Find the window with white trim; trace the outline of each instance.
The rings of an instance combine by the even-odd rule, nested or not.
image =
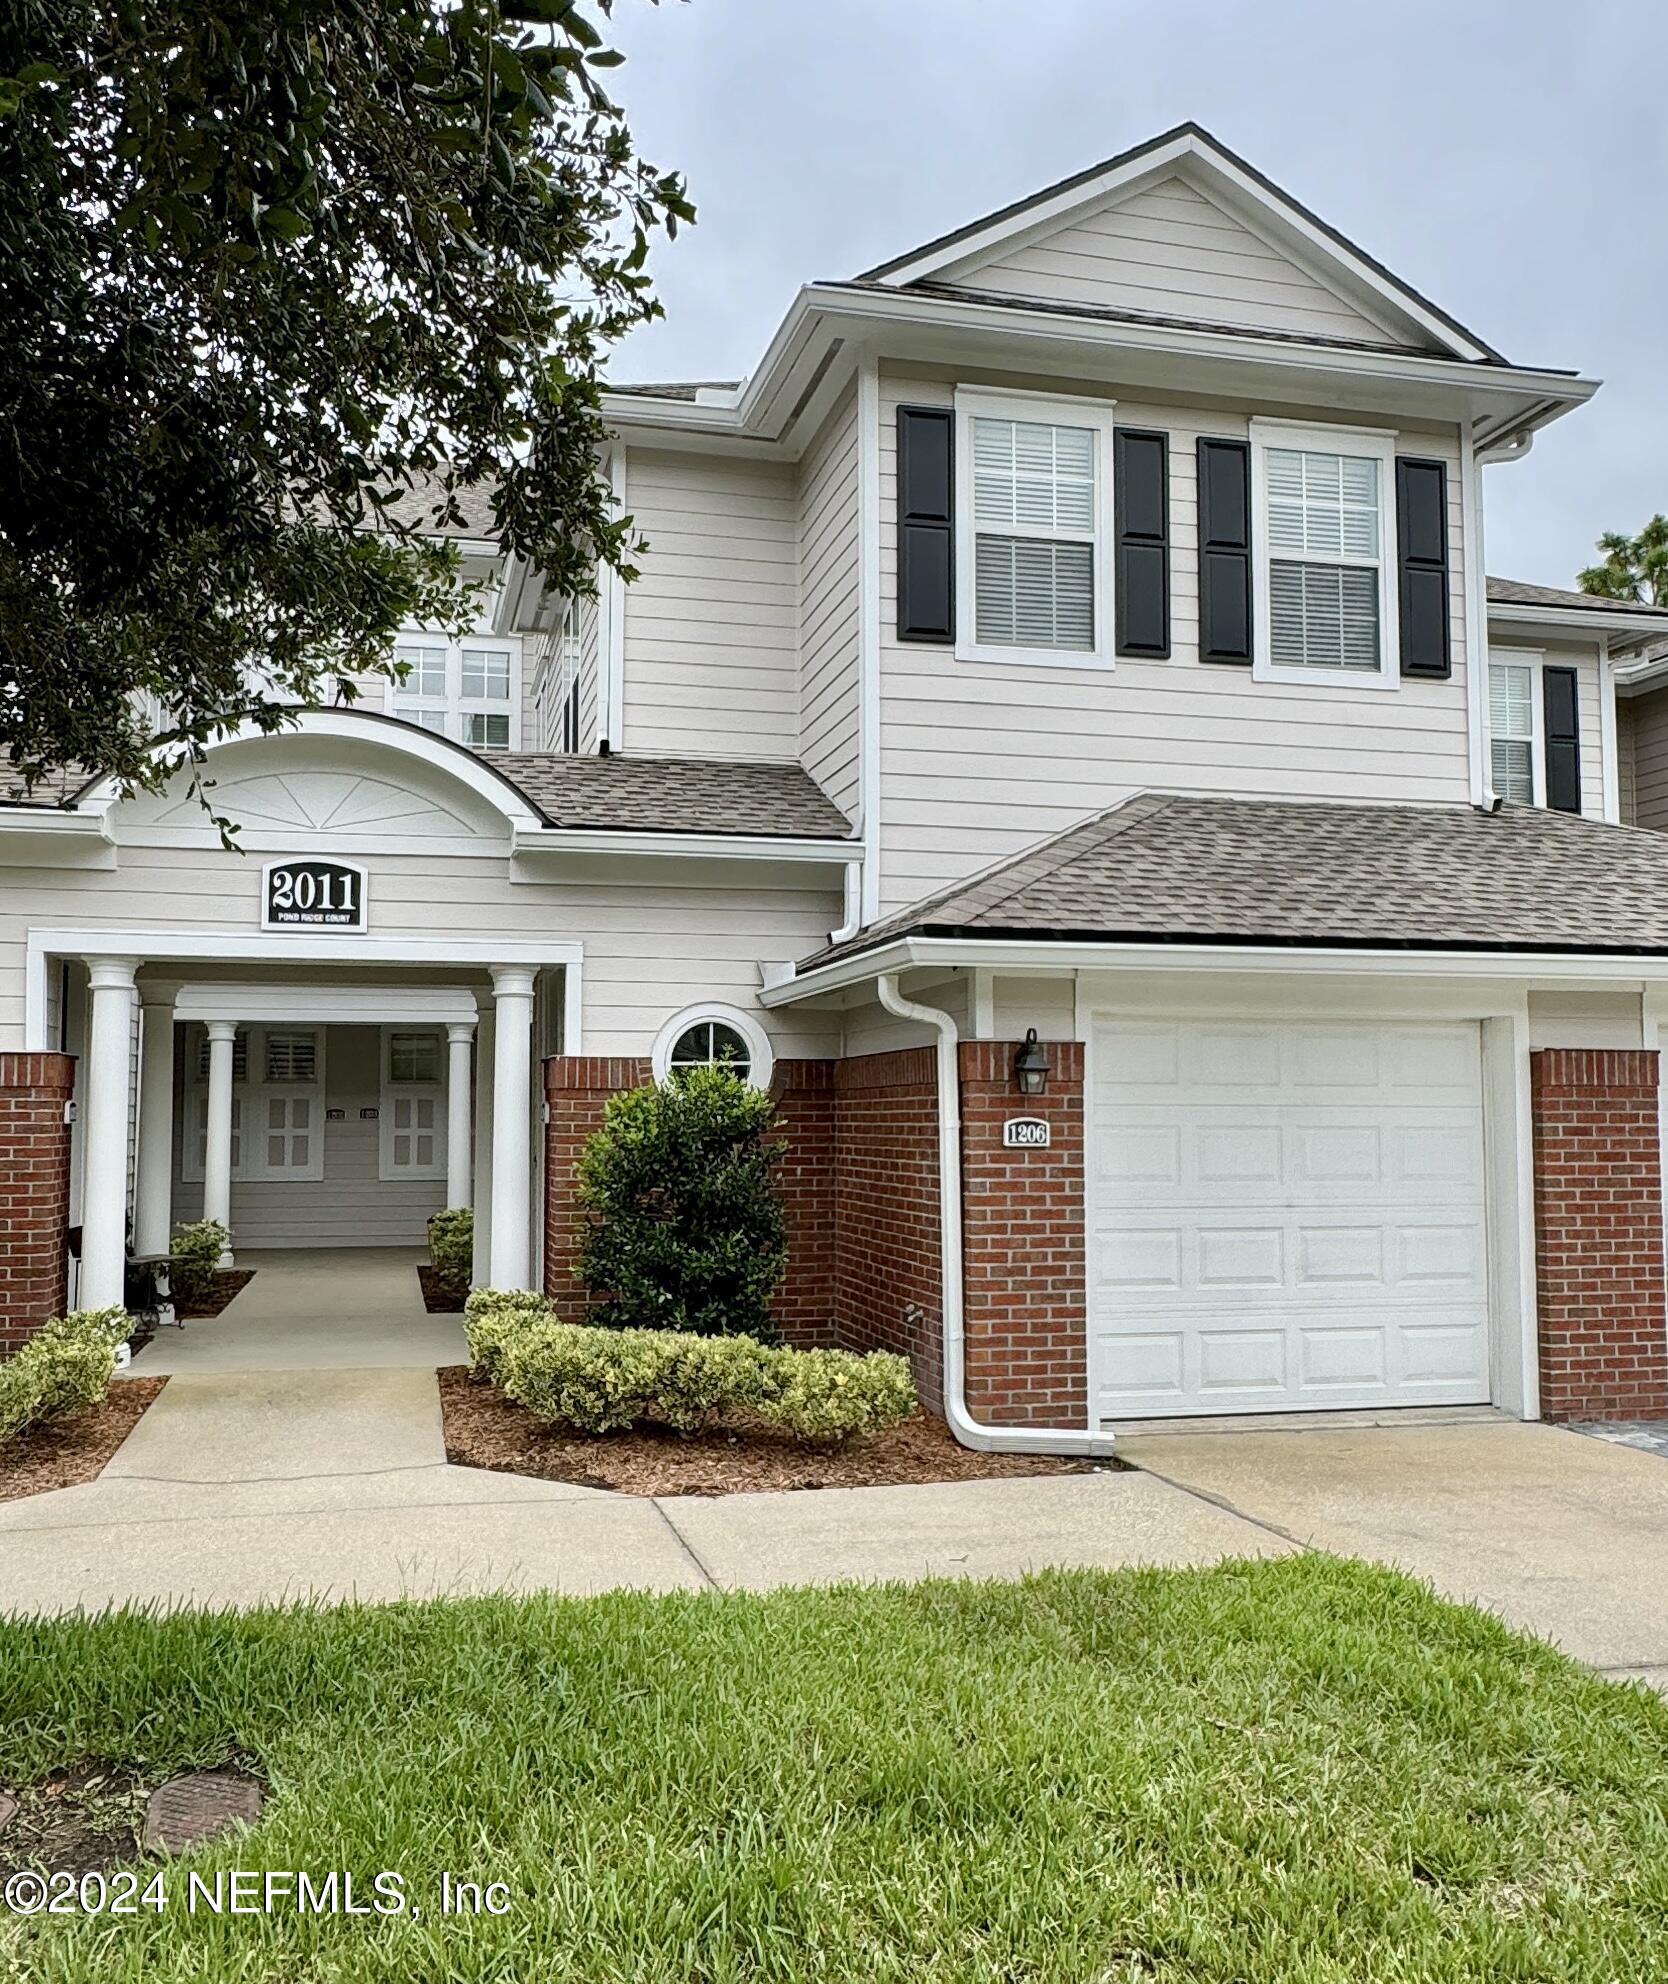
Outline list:
[[[751,1016],[724,1005],[689,1008],[665,1024],[652,1047],[651,1066],[656,1080],[663,1081],[693,1067],[724,1066],[755,1087],[767,1087],[774,1069],[774,1055],[767,1033]]]
[[[1531,805],[1544,804],[1544,759],[1540,725],[1541,698],[1536,660],[1527,658],[1509,661],[1490,660],[1488,671],[1489,701],[1490,785],[1495,794],[1510,802]]]
[[[1063,664],[1104,661],[1110,654],[1110,404],[1081,405],[1045,396],[1012,399],[960,393],[957,399],[958,653],[962,658]]]
[[[1295,681],[1332,677],[1393,687],[1399,678],[1395,662],[1396,609],[1393,552],[1394,435],[1282,427],[1281,422],[1252,423],[1257,509],[1259,619],[1255,673]]]
[[[396,658],[407,672],[390,687],[389,713],[472,748],[485,751],[508,751],[517,745],[521,661],[519,643],[473,635],[457,641],[433,633],[402,635],[396,643]]]
[[[444,1177],[446,1170],[446,1055],[443,1035],[438,1030],[385,1028],[382,1035],[383,1062],[379,1117],[380,1130],[379,1177],[384,1180]]]
[[[251,1027],[238,1029],[233,1048],[231,1167],[234,1182],[316,1182],[324,1177],[323,1107],[324,1103],[323,1042],[318,1028]],[[200,1182],[204,1173],[207,1133],[209,1046],[205,1030],[200,1032],[187,1095],[182,1175],[188,1182]]]

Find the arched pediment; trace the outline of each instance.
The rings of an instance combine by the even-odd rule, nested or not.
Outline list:
[[[347,852],[354,846],[430,848],[486,841],[503,847],[515,827],[541,824],[516,791],[479,759],[413,728],[323,712],[280,734],[236,737],[212,748],[202,772],[208,807],[233,825],[240,843],[252,848],[328,842]],[[181,772],[165,790],[114,802],[110,826],[117,841],[147,839],[191,843],[219,836],[187,774]]]

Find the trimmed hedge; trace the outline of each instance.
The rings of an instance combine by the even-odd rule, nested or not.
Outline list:
[[[227,1228],[220,1222],[204,1219],[176,1227],[169,1249],[169,1277],[171,1297],[174,1302],[193,1301],[208,1293],[229,1237]]]
[[[48,1322],[14,1355],[0,1364],[0,1446],[10,1441],[40,1421],[95,1404],[103,1399],[115,1367],[117,1349],[128,1337],[133,1323],[124,1308],[77,1312]]]
[[[449,1207],[431,1215],[427,1223],[428,1243],[431,1263],[436,1275],[450,1289],[464,1290],[469,1287],[473,1270],[474,1214],[471,1206]]]
[[[603,1328],[563,1324],[542,1297],[486,1290],[470,1297],[465,1322],[473,1369],[539,1417],[599,1435],[651,1419],[691,1432],[741,1411],[801,1441],[831,1444],[896,1423],[915,1410],[916,1396],[906,1360],[888,1353],[853,1354],[834,1350],[798,1350],[763,1344],[749,1336],[699,1336],[683,1332]]]

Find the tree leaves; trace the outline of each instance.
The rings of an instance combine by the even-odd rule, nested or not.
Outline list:
[[[195,0],[35,0],[0,17],[0,742],[28,773],[77,761],[135,779],[155,778],[149,734],[158,709],[177,750],[191,751],[244,720],[266,728],[287,721],[286,704],[342,695],[341,678],[387,666],[393,630],[406,618],[460,626],[473,608],[441,533],[488,510],[503,543],[563,590],[588,590],[598,561],[629,568],[635,541],[598,476],[600,359],[611,341],[658,312],[644,267],[647,238],[691,215],[681,179],[644,164],[587,66],[614,66],[594,26],[571,0],[515,0],[507,7],[387,0],[321,10],[313,0],[226,0],[212,13]]]
[[[1604,555],[1603,562],[1578,574],[1579,589],[1589,594],[1656,605],[1668,605],[1668,516],[1659,513],[1651,518],[1636,537],[1613,531],[1602,534],[1595,547]]]

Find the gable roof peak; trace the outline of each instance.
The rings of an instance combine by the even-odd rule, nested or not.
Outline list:
[[[863,272],[856,281],[894,288],[943,278],[946,271],[991,258],[1013,239],[1067,223],[1071,217],[1171,169],[1253,218],[1337,288],[1400,323],[1418,327],[1419,334],[1451,356],[1473,361],[1503,362],[1501,354],[1296,199],[1198,122],[1189,118],[1155,136]]]

